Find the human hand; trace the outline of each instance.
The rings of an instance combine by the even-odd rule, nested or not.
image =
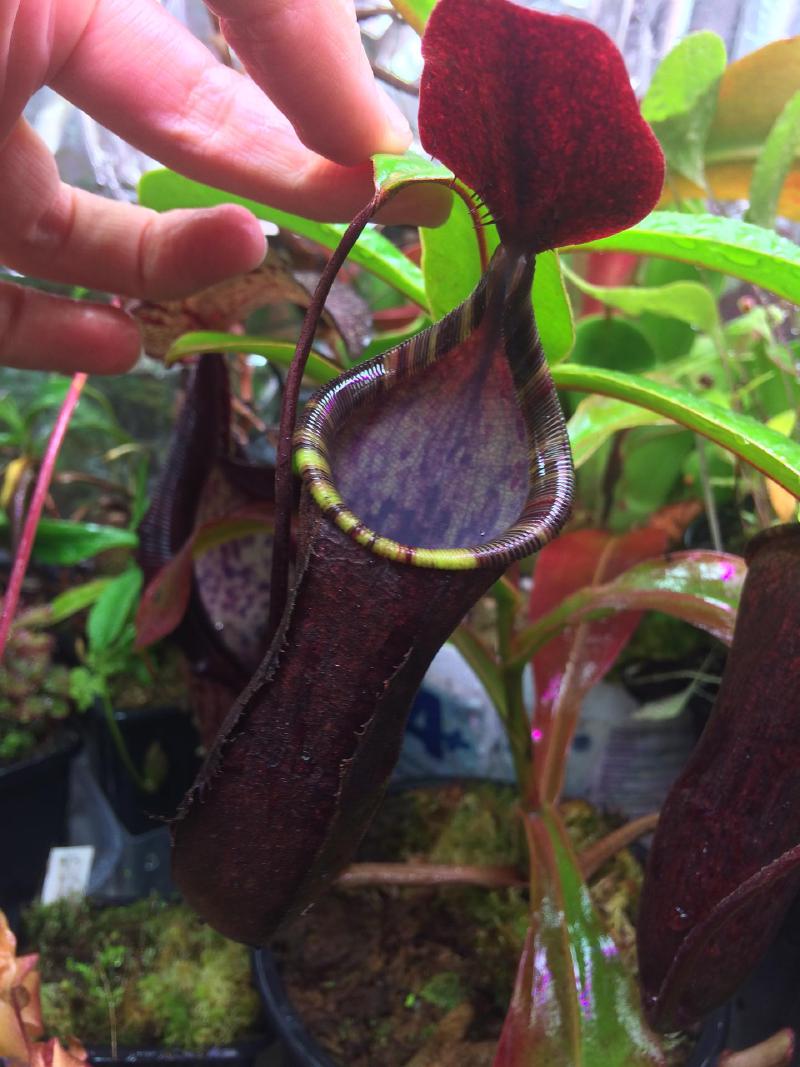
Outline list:
[[[45,83],[135,146],[187,176],[287,210],[323,219],[349,219],[373,194],[369,154],[404,151],[412,137],[403,117],[377,87],[362,48],[351,0],[209,0],[228,41],[243,61],[250,78],[225,66],[154,0],[3,0],[0,13],[0,262],[27,275],[152,300],[174,299],[259,264],[266,246],[257,220],[241,206],[227,205],[208,210],[157,212],[97,196],[61,183],[52,154],[21,116],[29,97]],[[34,289],[5,284],[0,285],[0,363],[31,368],[117,373],[129,368],[138,356],[141,341],[134,321],[117,308],[68,301]],[[396,202],[394,214],[415,222],[440,222],[444,212],[441,190],[431,189]]]

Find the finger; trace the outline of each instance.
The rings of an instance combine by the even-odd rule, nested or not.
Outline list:
[[[353,217],[371,197],[373,190],[371,166],[344,167],[323,158],[303,146],[288,121],[250,79],[218,63],[192,35],[151,0],[100,0],[63,65],[50,76],[53,87],[95,118],[156,159],[194,179],[311,218],[342,221]],[[437,226],[444,218],[439,191],[418,190],[396,206],[391,220]]]
[[[352,0],[216,0],[208,0],[208,6],[219,16],[224,35],[242,61],[249,74],[292,123],[304,144],[330,159],[345,164],[357,164],[377,152],[402,153],[411,142],[411,129],[399,110],[377,86],[363,47]]]
[[[43,143],[24,121],[20,121],[0,151],[0,260],[20,272],[53,280],[148,299],[166,299],[186,295],[224,278],[255,268],[264,257],[265,241],[257,220],[241,206],[227,205],[200,211],[172,211],[162,215],[143,208],[103,198],[69,187],[60,181],[53,158]]]
[[[25,369],[52,370],[67,373],[82,371],[97,374],[118,374],[130,369],[140,355],[141,343],[138,328],[131,318],[120,310],[113,307],[76,302],[21,286],[0,283],[0,364]]]

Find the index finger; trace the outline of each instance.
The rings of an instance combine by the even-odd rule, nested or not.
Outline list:
[[[222,31],[249,73],[288,118],[305,145],[329,159],[344,164],[359,164],[376,152],[403,152],[410,142],[411,132],[406,119],[377,85],[363,48],[353,0],[209,0],[207,4],[220,19]]]
[[[75,2],[59,6],[63,21],[55,26],[55,39],[78,38],[48,79],[53,88],[140,149],[191,178],[273,206],[313,218],[339,221],[353,217],[373,195],[372,171],[365,157],[360,166],[343,166],[325,158],[302,144],[286,117],[249,77],[219,63],[195,37],[153,0],[83,0],[91,12],[74,26]],[[391,220],[436,225],[446,217],[450,202],[440,189],[401,194],[391,209]],[[385,143],[373,146],[372,152],[391,150]],[[336,86],[328,86],[327,97],[336,96]]]

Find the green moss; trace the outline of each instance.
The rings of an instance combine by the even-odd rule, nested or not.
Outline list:
[[[444,1010],[449,1011],[456,1007],[466,999],[466,993],[461,978],[455,972],[445,971],[433,976],[419,991],[419,997],[429,1003]]]
[[[193,1051],[229,1043],[258,1029],[259,1001],[250,979],[250,959],[246,947],[227,941],[201,923],[187,908],[150,899],[122,908],[93,908],[85,903],[62,902],[30,908],[25,921],[28,946],[40,953],[43,1013],[49,1034],[63,1038],[76,1034],[87,1044],[109,1044],[113,1034],[120,1046],[164,1045]]]
[[[483,784],[463,793],[439,832],[429,854],[430,862],[454,864],[507,865],[518,863],[525,870],[525,855],[521,848],[520,822],[515,813],[518,798],[512,788]]]
[[[515,814],[517,799],[515,789],[506,785],[478,784],[466,790],[460,785],[441,785],[387,796],[363,843],[360,856],[373,861],[410,860],[423,857],[430,862],[451,863],[501,864],[526,863],[520,823]]]

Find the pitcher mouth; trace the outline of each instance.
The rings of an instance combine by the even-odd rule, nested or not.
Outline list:
[[[560,530],[569,515],[573,489],[573,470],[565,423],[536,331],[530,301],[534,258],[522,256],[513,261],[501,247],[472,296],[440,322],[393,349],[341,375],[314,395],[301,418],[294,438],[296,460],[316,505],[344,532],[372,553],[401,564],[451,570],[503,567],[540,549]],[[465,345],[476,345],[479,331],[483,331],[480,353],[485,367],[475,369],[483,384],[501,368],[507,380],[507,417],[520,423],[514,458],[518,482],[523,469],[528,486],[520,486],[516,501],[506,492],[494,536],[481,540],[431,547],[402,539],[359,514],[338,483],[335,456],[337,443],[364,410],[380,412],[380,404],[390,405],[393,391],[440,364],[461,358],[463,375]],[[478,480],[463,478],[462,496],[469,494]],[[500,481],[496,454],[488,477]],[[480,449],[476,449],[472,466],[477,472],[482,467]],[[439,420],[447,421],[446,390]],[[506,417],[497,431],[509,435]]]

